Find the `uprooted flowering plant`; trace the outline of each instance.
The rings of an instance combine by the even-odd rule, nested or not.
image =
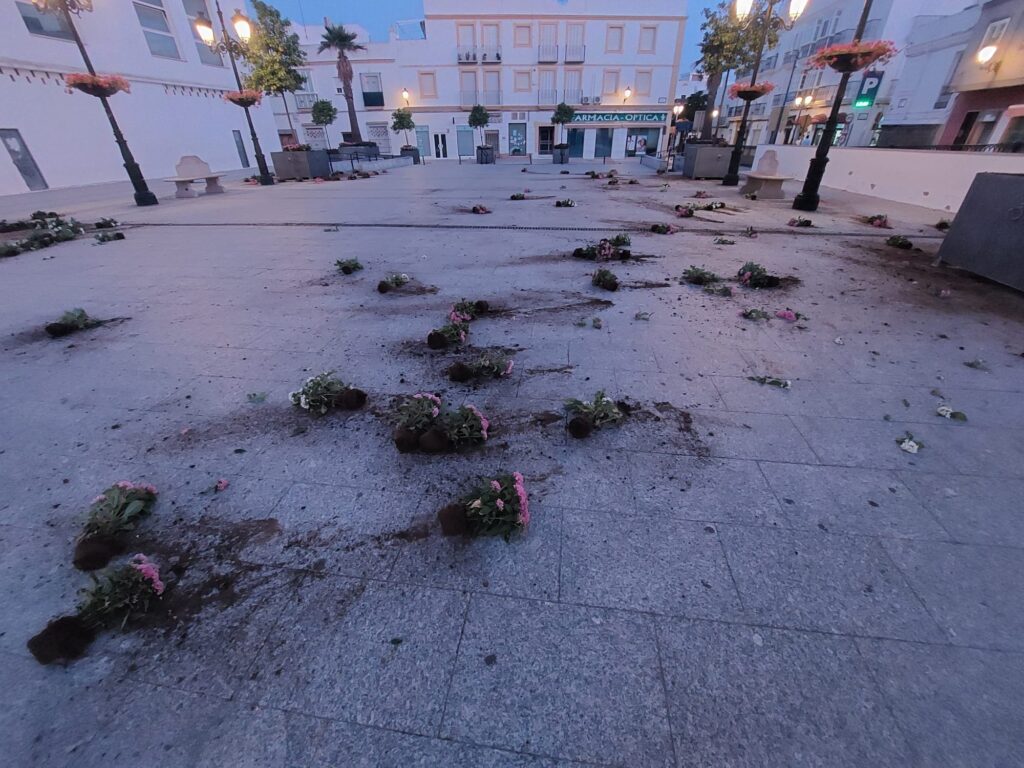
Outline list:
[[[891,228],[886,214],[876,214],[868,216],[862,218],[863,222],[877,228],[884,228],[886,229]]]
[[[720,281],[721,279],[718,275],[702,267],[692,265],[687,268],[683,274],[682,280],[687,283],[694,285],[703,286],[712,284]]]
[[[912,454],[916,454],[924,447],[924,443],[913,436],[913,434],[908,431],[901,437],[896,438],[896,442],[902,451]]]
[[[514,193],[510,196],[510,200],[515,201],[522,201],[526,199],[525,193]]]
[[[334,376],[332,371],[326,371],[307,379],[300,390],[289,393],[289,399],[293,405],[316,415],[322,415],[334,408],[349,410],[359,409],[365,404],[367,397],[365,392],[346,384]]]
[[[147,483],[134,483],[125,479],[112,485],[92,500],[83,532],[83,536],[96,535],[100,534],[114,536],[133,529],[138,521],[150,512],[157,495],[157,487]]]
[[[739,314],[744,319],[757,321],[760,320],[766,320],[770,319],[769,313],[761,309],[753,308],[749,308],[741,311]]]
[[[448,319],[450,323],[459,324],[470,322],[474,320],[481,315],[487,313],[490,308],[489,302],[485,300],[467,300],[463,299],[453,304],[448,313]]]
[[[419,449],[433,454],[467,445],[480,444],[486,441],[489,434],[490,422],[476,407],[467,404],[453,412],[445,410],[442,400],[436,395],[429,393],[418,393],[401,399],[395,410],[396,427],[393,437],[397,448],[404,453]]]
[[[747,380],[763,385],[771,386],[782,389],[790,389],[792,385],[791,381],[775,377],[761,376],[749,376]]]
[[[471,207],[471,212],[475,214],[487,214],[491,213],[491,210],[482,204],[478,204]]]
[[[789,220],[787,223],[788,226],[798,228],[806,228],[813,227],[813,222],[809,219],[799,216]]]
[[[382,293],[386,293],[392,290],[398,289],[407,284],[411,279],[409,275],[404,273],[394,273],[389,275],[379,282],[377,288],[378,292]]]
[[[596,261],[609,261],[615,259],[623,261],[627,260],[632,256],[631,251],[616,244],[610,239],[602,239],[596,244],[591,245],[574,249],[573,253],[573,257]],[[628,244],[628,235],[625,243]]]
[[[799,312],[792,310],[787,307],[786,309],[777,311],[774,315],[778,318],[790,322],[795,322],[799,320],[809,320],[808,316]]]
[[[683,218],[690,218],[694,216],[696,208],[691,203],[686,205],[676,205],[674,209],[678,217]]]
[[[939,405],[936,410],[936,415],[940,416],[949,420],[962,421],[966,422],[968,420],[966,415],[964,412],[955,410],[951,407],[947,405]]]
[[[614,273],[607,269],[601,268],[596,271],[592,277],[592,284],[596,287],[610,291],[616,291],[620,285],[617,277]]]
[[[738,270],[737,277],[740,283],[748,287],[757,289],[762,288],[769,288],[776,287],[780,284],[781,280],[778,276],[770,274],[764,267],[757,263],[753,262],[747,262]]]
[[[612,246],[619,248],[631,245],[631,238],[629,234],[625,233],[620,233],[609,239]]]
[[[469,328],[468,321],[460,322],[449,322],[439,328],[430,331],[427,337],[428,348],[436,350],[444,349],[450,346],[457,346],[465,343],[468,337]]]
[[[625,414],[619,404],[607,397],[603,390],[598,390],[591,401],[585,401],[573,398],[566,401],[565,408],[571,417],[567,426],[572,437],[581,438],[587,437],[593,430],[618,421],[624,418]]]
[[[481,482],[477,487],[454,503],[443,508],[438,515],[443,534],[447,536],[465,535],[474,536],[486,536],[501,535],[507,542],[514,533],[524,531],[531,519],[523,474],[512,471]]]
[[[556,200],[555,207],[563,208],[567,208],[576,207],[576,202],[571,199],[566,199],[562,200]]]
[[[504,378],[511,375],[515,362],[510,358],[500,354],[485,353],[469,363],[458,361],[449,366],[447,373],[450,380],[458,382],[465,382],[475,379]]]
[[[656,223],[651,225],[650,231],[657,234],[666,235],[673,234],[679,231],[679,228],[669,224]]]
[[[894,235],[886,239],[886,244],[899,249],[908,250],[913,248],[912,242],[904,236],[900,235]]]
[[[58,320],[45,326],[46,333],[55,338],[65,336],[78,331],[91,329],[102,325],[104,321],[93,318],[81,307],[64,312]]]
[[[153,601],[160,598],[165,590],[158,566],[142,554],[135,554],[129,563],[99,577],[92,586],[83,591],[77,615],[89,625],[96,627],[124,626],[131,619],[148,612]]]
[[[343,274],[348,275],[364,269],[363,265],[355,258],[351,258],[349,259],[336,261],[336,268]]]

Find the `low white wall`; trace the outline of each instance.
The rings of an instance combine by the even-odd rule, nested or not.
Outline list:
[[[830,151],[823,186],[949,212],[958,210],[976,174],[987,172],[1016,173],[1024,174],[1024,154],[959,152],[865,148],[834,148]],[[765,151],[774,150],[778,155],[780,175],[792,176],[796,180],[788,185],[800,184],[806,175],[816,147],[762,145],[756,148],[755,167]]]

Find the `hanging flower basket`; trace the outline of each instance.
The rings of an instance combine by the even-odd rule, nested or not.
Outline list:
[[[738,98],[747,102],[751,102],[766,95],[774,90],[774,84],[770,82],[752,83],[736,83],[730,87],[728,93],[731,98]]]
[[[852,73],[863,69],[877,62],[887,62],[898,52],[893,41],[878,41],[856,41],[851,43],[834,45],[821,49],[811,57],[808,64],[810,68],[822,69],[828,67],[840,73]]]
[[[118,75],[96,75],[84,73],[82,74],[67,74],[64,79],[69,89],[76,89],[94,97],[109,97],[120,91],[130,93],[130,82],[125,78]]]
[[[226,92],[222,98],[227,101],[244,108],[248,108],[260,103],[263,95],[261,91],[250,89],[242,89],[244,90]]]

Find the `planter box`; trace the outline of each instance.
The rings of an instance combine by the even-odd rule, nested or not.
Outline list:
[[[357,159],[361,159],[365,160],[378,158],[380,156],[379,147],[375,142],[363,142],[359,144],[343,144],[339,146],[336,155],[340,160]]]
[[[415,147],[402,147],[400,150],[400,157],[413,157],[413,164],[421,164],[421,158],[419,149]]]
[[[476,149],[476,162],[479,164],[495,164],[495,156],[494,149],[489,146],[483,147],[479,145]]]
[[[682,168],[682,176],[697,179],[719,179],[724,177],[727,173],[731,152],[731,147],[706,144],[687,143],[684,149]]]
[[[568,164],[569,160],[569,147],[561,148],[556,147],[552,149],[552,161],[556,164]]]
[[[306,179],[318,177],[327,178],[332,172],[331,166],[328,156],[327,150],[312,150],[303,152],[292,152],[288,151],[272,152],[272,160],[277,180],[300,179]]]

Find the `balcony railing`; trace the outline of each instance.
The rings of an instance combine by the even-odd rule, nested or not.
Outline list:
[[[311,110],[313,105],[318,99],[318,94],[314,93],[295,93],[296,106],[298,110]]]
[[[557,63],[558,59],[558,45],[554,44],[543,44],[538,46],[538,52],[537,57],[538,63]]]
[[[460,64],[474,64],[478,63],[478,54],[477,47],[472,45],[466,46],[461,46],[457,46],[457,62]]]
[[[384,92],[373,92],[363,91],[363,99],[364,107],[370,108],[373,107],[384,107],[385,104],[384,99]]]
[[[586,46],[581,44],[579,45],[566,45],[564,53],[564,63],[583,63],[585,60],[585,56]]]
[[[583,92],[582,90],[565,90],[563,93],[563,100],[566,104],[573,105],[581,104],[582,100]]]
[[[538,105],[554,105],[558,103],[558,91],[555,89],[540,89],[538,92]]]
[[[500,63],[502,60],[502,55],[501,46],[482,46],[477,48],[477,54],[481,63]]]
[[[475,106],[478,102],[478,92],[474,90],[468,91],[460,91],[460,106]]]
[[[485,90],[482,92],[483,98],[482,104],[493,106],[502,104],[501,97],[501,90]]]

